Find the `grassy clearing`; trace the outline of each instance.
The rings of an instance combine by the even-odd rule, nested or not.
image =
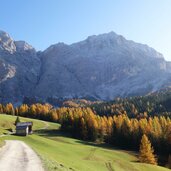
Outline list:
[[[15,116],[0,114],[0,135],[9,133],[10,132],[15,130],[15,126],[14,123],[16,119],[16,116]],[[31,122],[29,121],[33,122],[33,130],[38,130],[44,128],[51,129],[59,127],[59,125],[54,123],[46,122],[34,119],[27,118],[21,117],[20,116],[20,121],[23,122]]]
[[[59,130],[55,130],[60,126],[58,124],[50,123],[49,122],[45,123],[40,121],[35,120],[34,124],[35,126],[35,130],[47,126],[46,129],[37,131],[35,132],[37,133],[26,137],[10,136],[0,138],[1,140],[14,139],[21,140],[25,142],[33,148],[38,154],[42,159],[47,170],[52,171],[59,170],[64,171],[62,170],[88,171],[86,170],[93,171],[170,171],[168,169],[161,167],[138,163],[136,157],[125,151],[109,148],[109,146],[104,146],[87,142],[82,141],[65,136]],[[8,118],[4,115],[0,116],[0,123],[3,119],[3,116],[6,120]],[[12,116],[11,119],[12,121]]]

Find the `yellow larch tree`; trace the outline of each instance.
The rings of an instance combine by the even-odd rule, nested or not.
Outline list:
[[[140,147],[139,154],[139,158],[140,162],[145,163],[153,164],[156,165],[157,163],[154,153],[153,146],[152,148],[151,143],[146,135],[144,134],[142,137]]]

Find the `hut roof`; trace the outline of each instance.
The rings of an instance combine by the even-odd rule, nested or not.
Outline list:
[[[25,127],[29,126],[32,126],[33,124],[33,122],[18,122],[16,126],[16,127],[23,126],[27,126]]]
[[[16,126],[16,130],[22,130],[27,128],[29,126],[26,125],[24,126]]]

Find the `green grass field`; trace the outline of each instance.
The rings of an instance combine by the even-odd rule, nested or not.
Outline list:
[[[15,128],[15,125],[14,125],[16,118],[16,116],[6,115],[4,115],[0,114],[0,135],[9,133],[12,129],[14,132]],[[33,119],[24,118],[20,117],[20,121],[24,122],[31,121],[33,122],[33,130],[41,129],[42,128],[46,127],[46,126],[45,122]],[[52,123],[51,125],[53,125]]]
[[[58,170],[62,170],[89,171],[168,171],[170,170],[162,167],[145,164],[139,163],[136,156],[133,153],[112,148],[108,146],[95,144],[88,142],[86,142],[71,138],[66,135],[62,134],[58,129],[60,124],[56,124],[48,122],[44,122],[36,120],[22,118],[22,120],[29,121],[34,121],[34,126],[35,134],[25,137],[21,137],[12,135],[3,137],[0,138],[1,142],[4,140],[10,140],[14,139],[21,140],[25,142],[36,151],[41,158],[43,162],[46,169],[50,171]],[[1,130],[5,129],[9,129],[9,124],[10,126],[14,122],[16,117],[11,116],[7,115],[0,115],[0,122]],[[3,128],[1,123],[6,123],[6,127]]]

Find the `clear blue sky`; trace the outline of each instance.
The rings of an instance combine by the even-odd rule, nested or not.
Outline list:
[[[64,42],[68,44],[82,40],[90,35],[104,33],[113,31],[124,36],[128,39],[147,44],[164,54],[165,58],[171,61],[171,0],[1,0],[0,13],[0,29],[7,32],[16,40],[25,40],[39,50],[42,50],[46,48],[50,45],[59,42]]]

